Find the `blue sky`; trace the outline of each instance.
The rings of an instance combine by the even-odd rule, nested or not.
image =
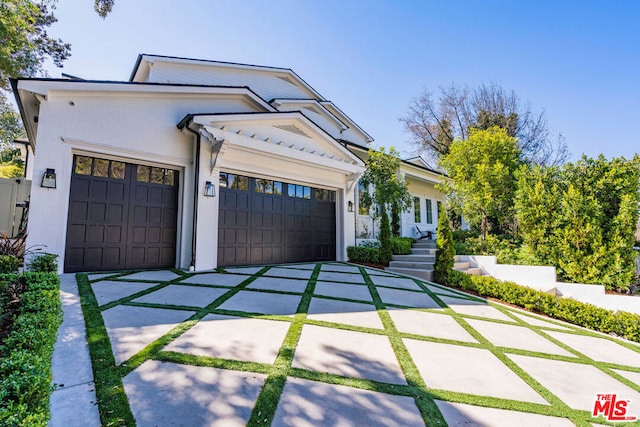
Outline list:
[[[291,68],[375,138],[374,146],[397,146],[407,155],[416,148],[410,145],[398,119],[406,113],[409,102],[425,88],[435,91],[452,83],[472,86],[493,81],[514,91],[536,111],[544,108],[552,131],[564,134],[574,161],[583,154],[632,157],[640,148],[640,23],[640,1],[541,0],[395,1],[274,0],[228,1],[208,0],[117,0],[112,14],[104,21],[94,13],[91,0],[60,0],[55,13],[59,20],[49,33],[72,44],[72,55],[62,70],[49,66],[49,74],[56,78],[63,72],[90,79],[127,80],[139,52]]]

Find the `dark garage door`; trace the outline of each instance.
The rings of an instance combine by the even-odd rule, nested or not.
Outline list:
[[[65,263],[65,272],[113,270],[175,267],[178,188],[178,172],[170,169],[131,164],[117,161],[75,155],[71,181]]]
[[[226,173],[220,173],[219,237],[218,244],[218,265],[223,266],[336,260],[336,208],[334,191],[293,184]]]

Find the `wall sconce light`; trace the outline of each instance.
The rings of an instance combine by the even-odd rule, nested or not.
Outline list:
[[[47,168],[45,172],[41,183],[41,187],[46,188],[55,189],[56,187],[56,178],[55,169],[49,168]]]
[[[210,181],[206,181],[205,186],[204,196],[209,197],[215,197],[215,188],[214,184]]]
[[[354,210],[354,205],[352,201],[348,201],[348,212],[353,212]]]

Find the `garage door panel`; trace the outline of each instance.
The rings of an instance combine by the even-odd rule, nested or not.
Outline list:
[[[175,266],[177,219],[177,191],[178,173],[169,169],[155,168],[83,156],[75,156],[71,182],[65,263],[66,272],[170,267]],[[170,176],[169,180],[157,180],[158,176],[163,177]],[[77,168],[78,158],[81,162]]]

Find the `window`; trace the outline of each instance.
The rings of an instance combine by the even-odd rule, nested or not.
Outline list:
[[[276,195],[282,195],[282,183],[280,182],[264,179],[256,179],[254,188],[255,192],[260,193]]]
[[[311,189],[310,187],[293,184],[287,184],[288,190],[288,196],[290,197],[310,199],[311,197]]]
[[[221,172],[219,177],[220,183],[220,187],[225,188],[247,191],[248,189],[248,177],[239,175],[235,175],[230,173]]]
[[[175,185],[175,172],[174,170],[156,167],[142,166],[137,166],[136,178],[138,182],[149,182],[154,184]],[[113,174],[115,163],[117,162],[113,162],[111,168]]]
[[[416,223],[420,223],[421,221],[421,212],[420,199],[419,197],[415,197],[413,198],[414,218],[414,222]]]
[[[76,156],[75,159],[74,173],[77,175],[90,175],[121,180],[125,179],[125,163],[117,161],[95,158],[84,156]]]
[[[358,187],[358,214],[361,215],[369,215],[370,205],[365,203],[364,202],[364,194],[368,192],[362,182],[359,182]]]
[[[331,202],[335,202],[335,191],[323,189],[315,189],[315,196],[316,200],[321,201]]]
[[[432,206],[432,202],[430,199],[426,199],[426,221],[428,224],[432,224],[433,222]]]

